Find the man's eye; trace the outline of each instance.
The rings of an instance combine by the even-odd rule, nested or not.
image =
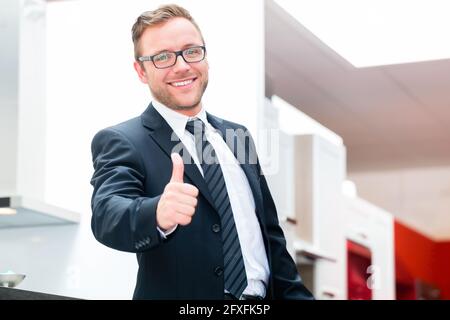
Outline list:
[[[168,60],[170,58],[168,53],[162,53],[164,54],[160,54],[154,57],[154,60],[157,61],[162,62]]]
[[[198,48],[189,48],[191,49],[187,49],[186,52],[187,55],[196,55],[200,53],[200,49]]]

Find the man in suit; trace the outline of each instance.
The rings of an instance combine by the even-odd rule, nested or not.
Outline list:
[[[285,238],[279,224],[276,209],[256,155],[253,142],[244,126],[218,118],[205,111],[201,100],[208,83],[208,67],[205,44],[200,29],[187,10],[175,5],[165,5],[153,11],[145,12],[138,18],[132,29],[136,60],[134,66],[140,80],[149,86],[154,99],[141,116],[100,131],[92,141],[94,172],[91,182],[94,188],[92,199],[92,230],[97,240],[114,249],[136,253],[139,266],[134,299],[312,299],[311,293],[304,287],[294,262],[287,251]]]

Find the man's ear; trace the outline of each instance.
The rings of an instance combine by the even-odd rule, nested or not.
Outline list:
[[[149,84],[148,83],[146,75],[146,72],[144,68],[139,62],[135,61],[134,62],[134,68],[136,71],[141,82],[145,84]]]

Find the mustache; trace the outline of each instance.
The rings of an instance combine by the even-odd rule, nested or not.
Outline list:
[[[171,82],[176,81],[180,79],[193,78],[191,77],[199,78],[199,76],[195,74],[187,74],[183,75],[179,75],[177,78],[173,79],[170,79],[165,82]]]

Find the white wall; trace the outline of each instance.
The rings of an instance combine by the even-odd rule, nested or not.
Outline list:
[[[0,56],[0,179],[0,197],[17,195],[42,201],[44,199],[45,163],[45,63],[45,4],[41,3],[22,0],[3,0],[0,6],[0,41],[1,45]]]
[[[101,245],[93,238],[90,228],[90,198],[92,189],[89,183],[92,173],[90,143],[93,136],[99,129],[138,115],[145,110],[150,100],[148,89],[139,82],[132,67],[133,53],[130,31],[136,17],[143,11],[154,8],[164,1],[125,1],[97,0],[93,1],[72,1],[51,3],[47,8],[47,104],[46,199],[49,203],[82,213],[81,225],[58,227],[47,227],[0,230],[0,272],[10,270],[28,275],[19,288],[83,298],[129,299],[134,288],[137,267],[135,255],[111,250]],[[256,137],[258,111],[264,99],[263,38],[263,2],[257,0],[245,1],[234,0],[223,2],[197,0],[176,2],[189,9],[202,29],[206,42],[210,67],[210,82],[205,99],[205,107],[214,114],[245,124]],[[227,50],[230,45],[239,47],[243,52],[236,61],[230,61]]]
[[[435,241],[450,241],[450,216],[448,210],[450,206],[450,166],[443,166],[441,167],[416,167],[394,170],[386,170],[359,172],[353,172],[349,175],[351,180],[355,182],[360,196],[385,209],[393,213],[398,221],[405,224]]]

